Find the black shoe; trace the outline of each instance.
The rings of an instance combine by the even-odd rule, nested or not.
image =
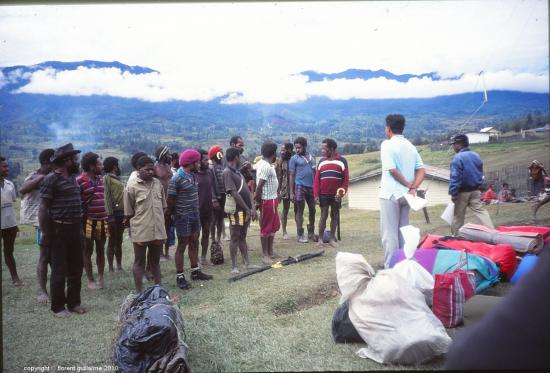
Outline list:
[[[214,277],[212,276],[204,273],[200,270],[196,270],[191,273],[191,279],[194,280],[210,280]]]
[[[189,289],[191,288],[191,284],[187,281],[183,275],[181,276],[177,276],[176,278],[177,286],[181,289]]]

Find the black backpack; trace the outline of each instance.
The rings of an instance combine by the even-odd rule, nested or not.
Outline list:
[[[224,257],[222,247],[220,243],[215,241],[211,244],[210,250],[211,256],[211,260],[212,264],[216,265],[220,265],[224,263]]]

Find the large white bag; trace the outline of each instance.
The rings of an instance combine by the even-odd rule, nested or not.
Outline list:
[[[405,242],[404,247],[404,252],[406,259],[396,264],[393,268],[393,270],[400,274],[410,284],[424,294],[428,306],[432,305],[433,292],[434,284],[435,284],[434,277],[414,259],[414,254],[420,240],[420,230],[412,225],[408,225],[400,228],[402,234]]]
[[[375,276],[372,268],[361,255],[339,252],[336,257],[337,280],[342,294],[341,301],[349,300],[349,318],[367,345],[356,352],[360,357],[369,358],[379,363],[420,364],[446,352],[451,342],[442,324],[429,309],[421,292],[408,283],[403,277],[393,270],[379,271]]]

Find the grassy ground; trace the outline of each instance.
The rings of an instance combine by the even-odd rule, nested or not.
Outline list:
[[[511,143],[478,144],[471,147],[471,149],[479,153],[484,162],[484,169],[486,172],[498,170],[507,167],[518,165],[523,165],[527,168],[533,159],[537,159],[544,163],[548,162],[550,151],[550,143],[547,138],[537,140]],[[346,155],[349,165],[351,177],[359,176],[367,172],[381,168],[379,152],[370,152],[370,153]],[[451,160],[454,154],[453,150],[436,151],[432,151],[426,146],[418,146],[419,152],[425,164],[439,167],[448,168]]]
[[[226,262],[223,266],[207,267],[205,271],[214,275],[214,280],[202,284],[194,283],[190,291],[181,291],[175,285],[175,270],[173,262],[162,263],[163,282],[168,291],[175,296],[184,316],[190,362],[195,371],[356,371],[391,369],[410,369],[402,366],[382,366],[372,361],[359,358],[353,354],[362,346],[358,344],[336,344],[332,341],[330,328],[332,315],[338,305],[339,295],[336,283],[334,258],[338,250],[326,247],[325,256],[279,269],[272,269],[234,283],[228,283],[229,271],[227,242],[223,242]],[[125,240],[123,262],[124,271],[106,275],[106,288],[100,291],[82,290],[83,305],[90,309],[87,314],[64,320],[53,318],[48,306],[36,303],[35,267],[38,253],[32,228],[22,227],[17,241],[15,257],[20,275],[25,284],[22,288],[13,288],[6,267],[2,267],[3,356],[4,372],[20,372],[27,366],[50,366],[53,372],[60,366],[104,366],[110,364],[117,332],[118,311],[126,296],[134,290],[131,269],[133,257],[129,242]],[[381,264],[383,256],[380,244],[378,213],[353,210],[342,210],[342,240],[339,250],[363,254],[371,264]],[[526,203],[502,206],[488,206],[496,225],[511,223],[529,224],[530,209]],[[439,217],[443,206],[430,208],[431,225],[424,224],[422,212],[411,213],[411,223],[422,228],[422,232],[449,234],[449,229]],[[282,241],[279,234],[276,239],[276,250],[285,256],[317,251],[312,244],[297,244],[294,240]],[[251,258],[256,264],[260,263],[258,227],[253,225],[248,241],[252,249]],[[550,208],[543,208],[539,214],[539,223],[550,224]],[[438,369],[444,360],[440,359],[416,369]]]

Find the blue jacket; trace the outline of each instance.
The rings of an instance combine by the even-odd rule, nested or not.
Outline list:
[[[461,192],[477,190],[482,183],[483,177],[483,163],[479,155],[468,148],[462,148],[454,157],[450,166],[450,177],[449,194],[454,196]]]

